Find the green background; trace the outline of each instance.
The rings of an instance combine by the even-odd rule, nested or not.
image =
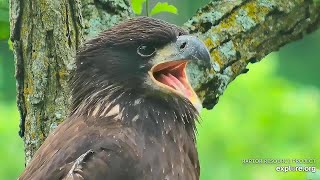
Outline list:
[[[320,179],[315,173],[289,172],[276,172],[275,168],[284,164],[243,164],[244,159],[300,159],[307,158],[316,160],[316,164],[304,164],[308,166],[316,166],[320,169],[320,123],[319,119],[320,113],[320,82],[319,78],[320,58],[320,30],[301,40],[290,44],[280,49],[280,51],[269,55],[261,62],[249,66],[249,73],[240,76],[233,82],[229,86],[214,109],[210,111],[204,110],[201,114],[201,123],[198,127],[198,147],[201,165],[201,180],[222,179],[255,179],[259,180],[280,179],[308,179]],[[8,4],[7,0],[0,0],[0,180],[16,179],[24,167],[24,158],[23,141],[18,135],[19,117],[15,102],[15,88],[13,55],[8,46],[9,31]],[[186,21],[197,9],[206,3],[206,1],[187,1],[178,0],[169,2],[177,6],[179,15],[161,14],[155,16],[180,25]],[[150,1],[151,6],[157,1]],[[295,166],[300,164],[290,164]]]

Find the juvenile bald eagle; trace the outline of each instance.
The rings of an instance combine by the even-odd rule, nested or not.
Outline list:
[[[89,41],[79,52],[76,57],[76,69],[71,80],[72,94],[72,108],[69,117],[54,130],[39,149],[20,177],[21,180],[47,180],[70,179],[115,180],[137,180],[148,179],[187,180],[199,180],[199,165],[197,151],[195,144],[195,124],[201,104],[199,99],[187,80],[186,67],[189,61],[203,67],[210,67],[210,58],[208,50],[200,40],[187,34],[183,29],[163,21],[145,17],[139,17],[128,21],[104,32],[96,38]]]

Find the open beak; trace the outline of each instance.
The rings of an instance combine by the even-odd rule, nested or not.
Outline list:
[[[193,89],[188,80],[188,77],[186,71],[187,64],[191,61],[200,66],[204,66],[210,69],[211,65],[210,55],[206,47],[200,40],[193,36],[188,35],[184,35],[178,37],[176,41],[167,45],[161,49],[158,49],[155,57],[153,58],[152,63],[154,64],[148,73],[155,84],[161,89],[170,93],[172,92],[177,94],[183,97],[188,99],[194,106],[199,112],[202,108],[202,103]]]

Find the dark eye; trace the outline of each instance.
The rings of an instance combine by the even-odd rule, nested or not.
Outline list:
[[[153,46],[141,45],[137,48],[137,52],[140,56],[145,57],[149,57],[155,54],[155,48]]]

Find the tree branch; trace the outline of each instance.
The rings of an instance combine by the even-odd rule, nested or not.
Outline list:
[[[227,85],[239,75],[248,71],[245,67],[250,63],[254,63],[259,61],[269,53],[277,50],[282,46],[292,41],[302,38],[304,34],[312,32],[318,28],[320,24],[320,3],[310,0],[246,0],[242,1],[225,1],[213,2],[200,9],[194,17],[185,23],[184,27],[192,34],[195,34],[203,40],[210,51],[213,62],[213,71],[203,73],[193,66],[189,66],[189,73],[192,84],[203,101],[204,108],[211,109],[217,103],[220,95],[222,95]]]

